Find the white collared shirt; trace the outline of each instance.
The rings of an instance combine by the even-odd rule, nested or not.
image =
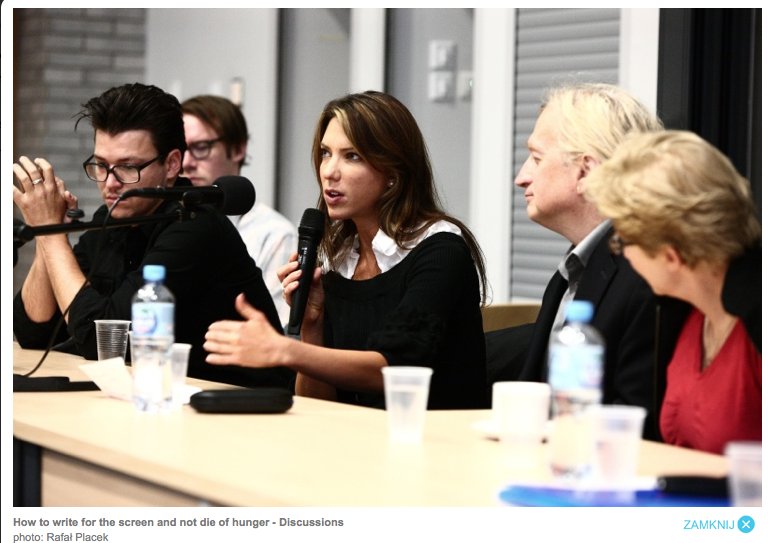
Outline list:
[[[432,224],[419,236],[413,239],[406,248],[399,247],[395,241],[379,229],[372,242],[372,247],[378,266],[383,274],[402,261],[410,252],[414,248],[426,238],[440,232],[448,232],[461,235],[461,230],[453,223],[442,220]],[[336,271],[345,278],[349,279],[353,277],[359,258],[359,237],[355,236],[352,247]],[[326,263],[323,272],[328,271]]]

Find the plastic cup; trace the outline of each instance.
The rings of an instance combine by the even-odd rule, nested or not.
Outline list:
[[[425,367],[387,366],[382,369],[384,380],[386,407],[388,415],[390,441],[397,443],[419,443],[422,439],[431,377],[433,369]]]
[[[173,341],[173,337],[155,336],[138,336],[134,333],[131,337],[131,346],[133,389],[133,402],[138,411],[149,412],[156,412],[170,407],[172,399],[170,351]]]
[[[615,405],[596,405],[589,409],[590,414],[594,416],[595,456],[595,464],[597,478],[600,483],[607,488],[630,489],[635,481],[643,423],[647,413],[645,409],[637,406]]]
[[[97,344],[97,354],[98,360],[106,360],[111,358],[120,357],[125,360],[127,346],[128,334],[131,322],[130,320],[101,319],[103,320],[94,320],[95,324]]]
[[[762,469],[761,465],[762,459],[762,446],[760,442],[737,441],[728,443],[725,449],[729,470],[729,496],[731,505],[742,507],[762,507]]]
[[[173,403],[178,405],[182,404],[186,400],[184,392],[185,388],[185,382],[188,371],[189,354],[191,349],[191,344],[183,343],[172,343],[170,354],[171,362],[171,382]]]
[[[551,389],[548,383],[517,381],[519,382],[497,382],[492,385],[492,416],[509,466],[530,469],[541,464],[542,449],[541,444],[545,434],[549,411]]]

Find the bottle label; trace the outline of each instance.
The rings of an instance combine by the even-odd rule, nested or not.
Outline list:
[[[581,345],[577,348],[563,345],[551,345],[549,352],[549,382],[553,390],[566,391],[583,391],[588,392],[601,391],[603,368],[603,348],[596,345]]]
[[[166,302],[135,302],[132,307],[132,330],[134,334],[146,336],[168,336],[173,337],[174,333],[174,304]]]

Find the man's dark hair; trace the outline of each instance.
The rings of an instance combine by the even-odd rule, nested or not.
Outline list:
[[[241,147],[246,147],[248,140],[248,136],[246,120],[239,106],[225,98],[213,95],[200,95],[185,100],[181,105],[183,113],[196,117],[202,122],[210,127],[221,139],[225,146],[228,159]],[[245,165],[245,158],[238,163],[241,168]]]
[[[180,103],[176,97],[155,86],[133,83],[111,88],[99,96],[91,99],[82,105],[82,109],[77,116],[76,126],[84,118],[89,118],[93,129],[102,131],[110,135],[114,135],[131,130],[145,130],[150,133],[154,144],[160,156],[164,157],[174,149],[179,149],[184,154],[186,147],[182,113]]]

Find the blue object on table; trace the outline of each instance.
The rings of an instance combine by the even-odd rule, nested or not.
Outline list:
[[[726,507],[730,505],[727,498],[683,495],[679,494],[668,494],[658,490],[642,490],[622,492],[600,490],[596,491],[566,489],[536,486],[523,486],[513,485],[502,490],[500,494],[501,500],[509,505],[555,507],[561,506],[580,507]]]

